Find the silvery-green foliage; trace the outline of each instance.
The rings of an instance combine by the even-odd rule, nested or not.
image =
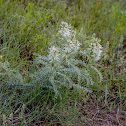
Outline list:
[[[36,66],[36,71],[30,75],[32,82],[30,83],[35,84],[43,88],[48,88],[55,92],[55,96],[60,96],[59,88],[60,89],[62,89],[62,87],[66,87],[66,89],[69,89],[73,87],[76,90],[82,91],[86,91],[91,92],[91,89],[90,91],[89,86],[94,84],[93,80],[88,69],[90,65],[91,64],[85,63],[86,62],[82,59],[81,61],[78,57],[77,59],[78,55],[82,56],[86,56],[87,55],[91,58],[88,54],[88,52],[86,55],[86,50],[81,50],[80,47],[81,44],[80,43],[76,38],[76,33],[72,28],[71,26],[64,22],[61,23],[61,28],[58,33],[57,36],[59,36],[59,42],[55,43],[56,42],[52,42],[50,47],[48,50],[48,55],[46,56],[42,56],[38,54],[34,53],[34,54],[36,57],[34,61],[34,63]],[[100,72],[92,66],[92,70],[93,68],[100,76],[102,79]]]

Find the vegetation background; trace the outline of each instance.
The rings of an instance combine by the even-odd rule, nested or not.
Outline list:
[[[126,82],[126,55],[126,0],[0,0],[0,125],[5,126],[17,126],[21,125],[24,126],[44,126],[42,125],[58,126],[62,125],[67,126],[77,125],[81,126],[86,125],[91,125],[95,126],[102,125],[114,126],[118,125],[122,126],[126,124]],[[94,62],[89,58],[76,55],[72,55],[73,59],[78,59],[71,69],[75,70],[80,61],[84,60],[86,62],[86,66],[77,67],[77,75],[71,72],[71,73],[53,76],[55,73],[50,71],[52,67],[44,67],[43,64],[39,64],[35,62],[36,57],[34,53],[44,56],[48,56],[49,47],[56,41],[60,41],[57,37],[57,33],[60,27],[60,23],[64,21],[71,25],[73,29],[77,31],[76,37],[82,45],[80,49],[86,49],[91,40],[91,36],[95,33],[97,37],[101,39],[100,43],[103,48],[103,54],[100,60],[96,62]],[[78,72],[84,69],[91,73],[85,78],[90,80],[91,76],[95,84],[92,85],[84,83],[86,81],[81,82],[85,88],[90,89],[90,91],[82,91],[73,87],[66,87],[63,81],[68,75],[68,81],[72,80],[73,82],[77,81]],[[50,85],[50,77],[56,78],[63,86],[55,85],[52,80]],[[66,64],[60,64],[55,71],[60,71],[61,67],[66,68]],[[99,81],[99,75],[102,76],[102,81]],[[56,90],[60,94],[56,98]],[[42,81],[46,85],[42,87]],[[95,69],[90,68],[91,64]],[[67,68],[69,68],[68,64]]]

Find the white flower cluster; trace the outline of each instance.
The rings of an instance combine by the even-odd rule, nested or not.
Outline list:
[[[90,56],[94,57],[95,61],[98,61],[101,57],[103,47],[99,44],[101,40],[97,38],[96,39],[93,35],[92,40],[93,38],[94,43],[92,43],[89,45],[90,49],[88,50],[92,50],[93,54]]]
[[[80,43],[76,38],[76,31],[72,30],[72,29],[71,25],[67,25],[69,24],[65,22],[61,22],[61,26],[60,24],[61,28],[58,32],[62,37],[62,41],[63,40],[65,39],[67,42],[68,43],[64,44],[64,51],[65,53],[69,53],[73,51],[77,52],[80,47],[81,44]]]
[[[61,45],[63,46],[62,51],[64,53],[71,53],[73,51],[77,52],[80,47],[80,44],[78,40],[76,40],[76,31],[72,30],[72,29],[71,25],[67,25],[69,24],[65,22],[61,22],[61,29],[57,32],[63,37],[61,38],[64,42],[65,39],[66,43]],[[59,54],[60,56],[59,52],[60,52],[58,48],[55,48],[57,47],[53,45],[53,47],[52,45],[49,49],[49,53],[48,58],[50,62],[52,62],[56,60],[57,62],[59,59]]]
[[[61,25],[61,29],[57,32],[59,33],[63,36],[61,37],[68,38],[72,36],[72,31],[71,33],[72,29],[71,31],[71,25],[67,25],[69,24],[65,22],[61,22],[60,27]]]
[[[54,60],[58,61],[59,60],[59,56],[60,54],[58,53],[62,51],[66,56],[67,53],[76,52],[79,50],[81,44],[80,43],[76,38],[76,31],[72,29],[72,26],[65,22],[61,22],[60,27],[61,27],[58,32],[60,34],[61,38],[60,38],[63,42],[63,44],[61,44],[61,51],[59,51],[59,49],[53,45],[51,48],[48,49],[50,50],[49,53],[48,57],[50,62],[53,62]],[[87,48],[87,52],[88,51],[90,52],[92,57],[93,57],[95,61],[98,61],[101,57],[103,47],[99,44],[101,40],[97,38],[95,38],[95,33],[92,37],[91,43],[92,42],[89,46],[89,48]]]
[[[52,47],[48,49],[50,50],[49,53],[48,57],[50,62],[54,62],[52,61],[57,60],[58,62],[59,58],[59,50],[54,46],[50,46]]]

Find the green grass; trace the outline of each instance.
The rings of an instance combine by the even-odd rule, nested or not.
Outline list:
[[[77,0],[70,2],[67,0],[41,0],[37,1],[17,0],[12,1],[10,0],[1,0],[0,3],[0,125],[6,126],[7,125],[27,125],[38,124],[53,125],[57,124],[62,125],[93,125],[93,120],[85,108],[91,105],[86,103],[92,103],[97,104],[103,108],[108,107],[110,111],[114,110],[118,106],[120,110],[124,111],[126,107],[126,86],[125,50],[126,26],[126,2],[123,0],[109,0],[111,1],[103,0]],[[62,21],[66,22],[71,25],[76,32],[77,32],[76,37],[81,44],[80,51],[86,50],[92,41],[92,35],[95,33],[97,37],[101,39],[100,43],[103,48],[103,54],[100,60],[96,62],[91,58],[91,54],[84,54],[80,53],[76,54],[75,53],[68,55],[69,63],[63,61],[52,64],[45,67],[40,63],[36,63],[34,52],[40,55],[48,56],[49,47],[52,45],[59,46],[61,50],[65,41],[62,41],[57,34],[60,28],[60,25]],[[75,88],[79,84],[83,87],[92,91],[90,92],[83,91]],[[74,88],[67,85],[77,82]],[[68,73],[59,71],[62,69],[68,69]],[[90,85],[91,78],[92,78],[95,84]],[[87,64],[84,66],[79,62],[83,61]],[[41,87],[43,81],[46,87]],[[83,113],[87,113],[88,116],[84,117]],[[54,70],[50,72],[50,70],[55,66]],[[72,69],[76,73],[69,72]],[[77,60],[74,62],[70,61],[73,59]],[[54,80],[59,82],[55,84]],[[58,90],[58,96],[55,95]],[[86,80],[81,76],[85,76]],[[49,89],[50,83],[52,87]],[[57,72],[61,75],[55,74]],[[101,77],[103,81],[100,81]],[[60,82],[62,85],[59,86]]]

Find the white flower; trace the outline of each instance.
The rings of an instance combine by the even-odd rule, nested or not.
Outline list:
[[[71,37],[71,27],[72,26],[68,25],[69,24],[65,22],[61,22],[60,27],[61,25],[61,29],[58,31],[62,37],[66,38]]]
[[[80,47],[80,43],[76,38],[76,31],[74,30],[72,30],[72,26],[71,25],[67,25],[69,24],[65,22],[61,22],[60,27],[61,27],[59,31],[57,32],[61,35],[61,39],[64,40],[65,38],[65,42],[68,42],[64,44],[62,44],[63,46],[63,52],[67,53],[74,52],[72,51],[77,52],[78,51]]]
[[[79,50],[81,44],[80,43],[77,39],[74,46],[76,52],[77,51]]]
[[[76,40],[75,42],[75,40],[73,41],[69,39],[70,40],[67,40],[68,43],[64,45],[64,52],[65,52],[69,53],[73,51],[77,52],[80,47],[80,45],[79,41]]]
[[[73,46],[73,42],[69,39],[68,41],[67,39],[68,44],[65,44],[64,47],[64,52],[69,53],[72,51]]]
[[[103,47],[99,44],[101,41],[101,39],[97,38],[95,38],[95,34],[93,34],[92,39],[93,42],[88,46],[90,47],[86,49],[91,53],[94,53],[90,56],[94,57],[95,61],[98,61],[101,57],[103,50],[102,51]]]
[[[0,59],[4,58],[2,57],[4,56],[0,55]]]
[[[71,25],[67,25],[69,24],[65,22],[61,22],[60,26],[61,26],[60,30],[57,32],[61,34],[60,35],[64,38],[68,39],[69,38],[70,39],[76,35],[76,31],[72,30],[72,29]]]
[[[50,62],[53,62],[54,60],[58,61],[59,59],[59,50],[54,46],[50,46],[52,47],[48,49],[50,50],[49,53],[48,57]]]
[[[95,43],[90,43],[92,44],[88,46],[91,48],[92,52],[93,52],[92,57],[94,57],[95,61],[97,61],[101,58],[102,50],[103,47],[98,43],[98,41]]]

